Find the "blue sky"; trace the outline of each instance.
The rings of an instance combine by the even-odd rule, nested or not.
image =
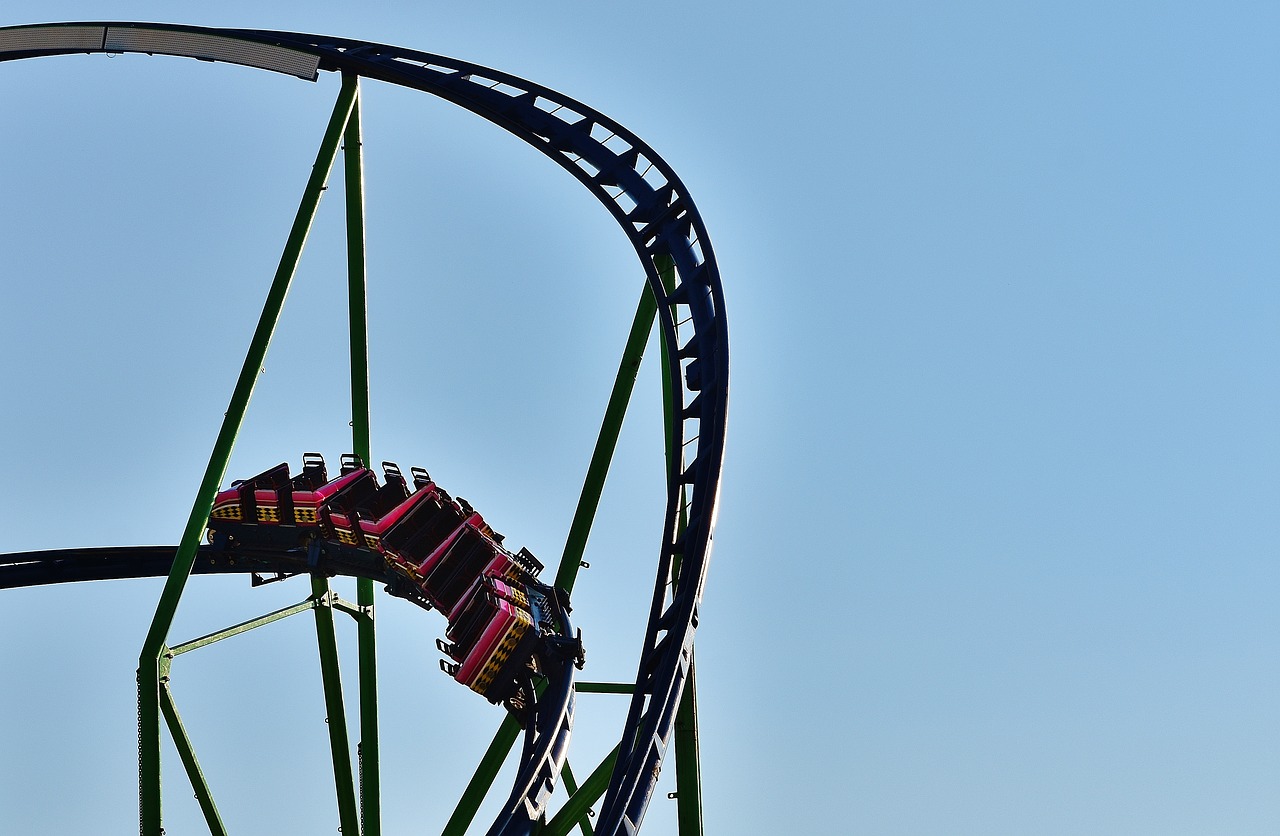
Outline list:
[[[1280,827],[1278,448],[1278,12],[1264,3],[1019,4],[493,4],[372,10],[330,3],[13,2],[0,24],[116,18],[327,33],[439,52],[520,75],[593,105],[646,139],[679,172],[705,217],[725,282],[734,382],[723,499],[698,648],[707,833],[1026,834],[1271,834]],[[3,289],[0,425],[13,478],[0,487],[0,550],[177,542],[338,86],[173,58],[80,56],[0,64]],[[642,279],[624,238],[588,193],[542,156],[475,117],[424,95],[367,84],[364,89],[375,457],[425,467],[548,563],[558,554]],[[160,585],[146,580],[7,592],[0,612],[3,726],[0,831],[67,833],[130,832],[136,824],[133,667]],[[302,617],[180,661],[174,691],[233,832],[326,832],[335,825],[312,625]],[[439,619],[389,599],[380,605],[387,833],[438,830],[498,716],[435,670]],[[228,475],[231,479],[316,449],[333,459],[348,447],[344,394],[341,210],[332,198],[320,213]],[[574,603],[593,679],[629,678],[661,520],[661,434],[657,375],[644,367]],[[297,582],[252,591],[239,579],[193,580],[173,634],[179,641],[302,598]],[[608,747],[618,704],[582,700],[572,761],[588,764]],[[169,832],[199,832],[198,813],[178,770],[166,776]],[[645,831],[671,832],[672,805],[660,794]]]

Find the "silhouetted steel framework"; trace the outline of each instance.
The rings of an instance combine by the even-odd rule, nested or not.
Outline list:
[[[316,80],[321,70],[342,73],[343,88],[248,358],[224,428],[176,558],[173,549],[94,549],[0,555],[0,588],[94,578],[169,575],[169,581],[141,659],[140,683],[173,658],[164,640],[186,577],[194,571],[312,572],[314,595],[301,608],[339,610],[352,612],[372,647],[371,586],[361,586],[358,607],[337,600],[324,577],[339,573],[396,584],[377,565],[296,566],[275,555],[249,556],[230,567],[197,544],[276,318],[294,268],[341,137],[347,144],[348,232],[352,282],[353,411],[357,417],[355,447],[368,460],[367,368],[364,364],[362,187],[360,178],[358,79],[374,79],[430,93],[470,110],[528,142],[579,180],[613,215],[639,255],[647,280],[555,583],[572,588],[626,403],[655,312],[661,337],[667,421],[668,480],[665,522],[650,613],[633,686],[577,683],[576,691],[631,691],[631,706],[615,752],[579,786],[565,764],[564,777],[571,799],[547,821],[546,802],[564,759],[572,718],[574,684],[571,672],[551,677],[531,722],[514,790],[490,834],[566,833],[576,826],[590,834],[586,811],[605,793],[595,832],[611,836],[638,831],[669,743],[676,737],[680,833],[701,834],[696,722],[693,698],[693,643],[712,536],[723,453],[728,393],[728,343],[719,273],[701,217],[676,173],[638,137],[601,113],[555,91],[500,71],[434,54],[349,39],[294,33],[149,24],[93,22],[0,28],[0,60],[83,53],[149,53],[229,62]],[[513,720],[505,721],[444,832],[464,833],[518,732]],[[145,727],[142,772],[155,771],[153,793],[141,775],[143,836],[160,833],[158,737],[153,764],[148,764]],[[372,797],[362,796],[364,820],[356,825],[339,777],[344,832],[379,833],[375,753]],[[203,779],[183,738],[178,746],[200,797]],[[180,734],[175,711],[162,692],[159,708]],[[206,816],[214,833],[222,826],[209,798]],[[140,684],[140,702],[146,727],[148,688]],[[376,747],[376,715],[364,744]],[[335,739],[335,770],[346,731]]]

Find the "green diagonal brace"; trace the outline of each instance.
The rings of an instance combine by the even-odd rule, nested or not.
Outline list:
[[[565,788],[571,798],[578,792],[580,788],[578,784],[568,761],[566,760],[563,765],[562,770],[562,775]],[[578,824],[583,836],[593,836],[594,832],[588,814],[583,814],[578,821]]]
[[[584,482],[579,501],[571,524],[554,583],[556,587],[570,592],[574,586],[605,480],[656,313],[656,302],[647,283],[639,301]],[[520,732],[518,724],[508,716],[500,726],[458,802],[441,836],[462,836],[469,826]]]
[[[213,836],[227,836],[227,832],[218,812],[206,780],[179,714],[170,689],[172,662],[177,656],[199,649],[308,610],[324,605],[324,599],[309,598],[304,601],[240,623],[184,643],[163,649],[160,664],[161,685],[160,696],[160,709],[210,831]]]
[[[192,785],[194,792],[212,836],[227,836],[227,832],[218,812],[205,778],[194,753],[194,750],[175,706],[167,683],[162,683],[160,694],[160,707],[181,761]]]
[[[543,828],[539,836],[565,836],[587,815],[591,807],[605,792],[618,755],[618,749],[616,745],[613,750],[596,768],[552,819]]]
[[[511,748],[520,735],[520,726],[510,715],[505,717],[458,802],[453,813],[442,831],[442,836],[463,836],[474,818],[475,814],[490,788]]]
[[[168,649],[167,655],[171,658],[244,633],[248,631],[316,607],[318,603],[313,597],[304,601],[246,621],[233,626],[181,644]]]
[[[357,90],[353,78],[344,80],[249,348],[167,580],[139,657],[139,748],[140,830],[143,836],[162,836],[160,708],[160,656],[197,553],[197,548],[257,380],[262,371],[268,347],[294,275],[326,181],[334,163],[341,138],[356,99]]]
[[[555,586],[570,592],[574,586],[611,461],[656,313],[656,303],[647,283],[638,304],[587,472],[555,579]]]

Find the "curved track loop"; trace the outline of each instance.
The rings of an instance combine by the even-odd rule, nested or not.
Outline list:
[[[0,29],[0,60],[92,52],[150,52],[231,61],[314,79],[317,70],[338,71],[420,90],[456,103],[525,140],[581,181],[612,214],[636,250],[656,299],[671,390],[676,396],[669,430],[675,452],[670,465],[665,524],[653,597],[632,704],[596,832],[607,835],[635,833],[651,799],[689,669],[712,536],[722,462],[728,395],[728,347],[721,282],[706,230],[690,196],[671,167],[631,132],[592,108],[548,88],[493,69],[429,53],[354,40],[295,33],[128,23],[77,23]],[[659,270],[668,259],[674,265],[675,283],[670,293],[664,289]],[[668,583],[676,560],[680,571],[668,594]]]

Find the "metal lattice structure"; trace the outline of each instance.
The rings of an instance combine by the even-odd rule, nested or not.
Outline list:
[[[411,88],[449,100],[531,144],[582,183],[612,215],[636,251],[646,283],[554,584],[572,590],[648,332],[655,318],[661,338],[667,430],[667,500],[652,601],[634,682],[615,689],[631,693],[631,705],[615,751],[579,785],[564,765],[572,722],[575,686],[571,672],[551,677],[527,732],[515,786],[490,834],[593,832],[585,812],[604,795],[594,832],[611,835],[636,833],[655,789],[659,768],[673,739],[676,744],[680,834],[702,833],[692,651],[711,544],[724,445],[728,390],[728,343],[719,273],[701,217],[676,173],[642,140],[601,113],[556,91],[499,71],[435,54],[361,41],[293,33],[132,23],[92,23],[0,27],[0,61],[70,54],[125,52],[170,55],[235,63],[315,81],[325,71],[341,74],[343,85],[181,544],[157,549],[89,549],[0,555],[0,588],[96,578],[167,575],[169,579],[139,659],[141,829],[144,836],[161,833],[159,774],[161,714],[170,727],[213,833],[224,832],[165,685],[169,660],[186,646],[169,647],[166,637],[188,576],[194,572],[309,572],[314,594],[296,609],[315,610],[321,649],[330,714],[342,717],[335,653],[324,650],[333,639],[332,610],[349,611],[360,623],[362,772],[358,799],[349,767],[345,723],[330,724],[343,833],[379,834],[376,681],[372,617],[374,580],[395,586],[395,580],[373,561],[290,566],[277,555],[250,555],[231,566],[198,544],[324,185],[341,144],[345,143],[351,324],[354,450],[369,461],[367,356],[364,313],[363,192],[360,155],[359,82],[364,79]],[[446,834],[464,833],[519,731],[513,720],[505,721],[445,829]],[[327,586],[334,573],[359,577],[357,603],[340,602]],[[570,799],[554,814],[547,809],[551,788],[563,777]]]

